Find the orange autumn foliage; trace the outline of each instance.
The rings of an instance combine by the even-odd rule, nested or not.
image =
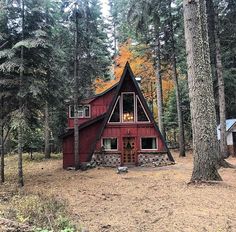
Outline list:
[[[114,79],[109,81],[104,81],[100,78],[97,78],[94,84],[95,90],[97,94],[104,91],[118,82],[121,76],[125,66],[126,62],[130,62],[129,63],[133,72],[136,77],[141,77],[141,88],[144,95],[148,102],[152,104],[156,104],[156,76],[151,53],[146,45],[132,45],[131,40],[129,40],[123,44],[119,45],[119,54],[114,60],[114,64],[112,68],[114,73]],[[169,92],[173,89],[174,85],[169,71],[170,67],[167,66],[162,73],[162,81],[163,95],[164,103],[168,98]]]

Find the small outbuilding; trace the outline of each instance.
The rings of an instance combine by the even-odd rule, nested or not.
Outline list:
[[[91,162],[104,166],[143,165],[153,164],[156,166],[174,163],[174,160],[157,125],[136,81],[128,63],[127,64],[119,82],[104,92],[87,99],[82,100],[79,109],[79,160],[80,164]],[[63,167],[67,168],[75,165],[74,158],[74,107],[70,105],[68,115],[68,130],[63,136]]]
[[[226,122],[226,127],[227,141],[227,145],[229,154],[233,156],[236,156],[236,119],[227,119]],[[217,130],[218,140],[220,140],[220,125],[218,125]]]

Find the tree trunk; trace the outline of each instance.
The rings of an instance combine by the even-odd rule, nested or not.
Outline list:
[[[1,162],[0,167],[0,173],[1,177],[0,179],[0,183],[4,183],[5,179],[4,166],[4,134],[3,117],[3,108],[4,104],[3,95],[1,98],[1,123],[0,128],[1,126],[0,139],[0,147],[1,145],[0,152],[1,157],[0,162]]]
[[[215,30],[215,21],[214,16],[215,18],[214,5],[213,0],[207,0],[206,3],[207,16],[208,26],[209,45],[210,53],[211,68],[212,72],[213,80],[217,79],[216,78],[216,57],[215,53],[216,49],[215,34],[214,36]]]
[[[25,47],[21,46],[20,63],[20,79],[19,90],[20,94],[19,99],[19,107],[20,117],[20,121],[18,129],[18,183],[19,187],[24,187],[23,172],[22,152],[23,148],[22,130],[23,123],[22,123],[24,119],[23,114],[24,114],[23,109],[23,101],[22,97],[23,85],[23,79],[24,61],[24,48]],[[24,6],[24,0],[21,1],[22,7],[21,11],[22,23],[22,33],[21,38],[23,42],[24,39],[24,29],[25,25]]]
[[[76,13],[75,24],[75,29],[76,27],[75,34],[75,45],[74,64],[74,78],[75,82],[74,91],[74,105],[75,109],[74,122],[74,152],[75,168],[76,170],[79,169],[79,131],[78,112],[78,84],[79,80],[78,73],[78,30],[79,32],[78,23],[78,13]]]
[[[163,119],[163,99],[162,84],[161,69],[161,65],[160,46],[160,42],[158,25],[156,23],[155,28],[155,35],[156,39],[155,50],[155,60],[156,68],[155,66],[156,71],[157,83],[156,90],[157,94],[157,98],[158,116],[158,123],[159,129],[162,135],[165,137],[165,133]]]
[[[173,78],[175,87],[176,99],[177,114],[178,118],[179,137],[179,156],[181,157],[185,157],[185,148],[184,129],[183,120],[181,106],[181,101],[179,92],[178,77],[176,62],[175,45],[174,33],[173,26],[173,20],[171,10],[171,0],[169,2],[169,8],[170,34],[171,39],[172,55],[172,60]]]
[[[193,144],[194,166],[191,181],[194,182],[201,181],[222,180],[217,170],[219,157],[219,152],[216,133],[216,119],[215,104],[213,92],[213,85],[210,62],[207,25],[206,6],[205,0],[184,0],[183,4],[184,10],[184,17],[185,35],[187,56],[188,72],[189,93],[193,135]]]
[[[0,140],[1,150],[0,152],[1,156],[1,163],[0,167],[1,183],[4,183],[5,181],[5,175],[4,166],[5,168],[4,159],[4,140],[3,135],[4,137],[4,130],[2,125],[1,127],[1,142]]]
[[[24,186],[23,173],[23,169],[22,152],[23,143],[22,134],[22,126],[20,125],[18,129],[18,183],[19,187],[23,187]]]
[[[45,150],[44,148],[45,158],[47,159],[51,158],[50,143],[50,134],[49,119],[49,111],[48,102],[46,102],[45,107],[45,127],[44,125],[45,133],[44,131],[45,135]]]
[[[220,149],[221,157],[223,158],[227,158],[228,156],[227,146],[226,129],[226,113],[225,98],[225,94],[224,90],[225,88],[223,74],[223,70],[221,58],[221,52],[219,36],[219,28],[218,15],[216,10],[215,12],[215,31],[214,36],[215,34],[216,52],[216,73],[218,82],[219,90],[219,102],[220,122]]]

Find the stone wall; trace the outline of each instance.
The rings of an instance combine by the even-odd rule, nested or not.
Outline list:
[[[173,162],[169,160],[167,154],[156,153],[156,154],[145,153],[141,153],[139,154],[138,155],[138,166],[153,167],[171,165],[169,164],[173,164]],[[121,165],[121,153],[102,153],[104,154],[98,153],[94,153],[91,163],[95,164],[99,166],[110,167],[117,167]]]
[[[92,162],[95,162],[97,166],[113,167],[117,167],[121,165],[121,154],[119,153],[107,153],[103,154],[99,153],[94,153],[93,157],[92,158]]]
[[[170,161],[167,155],[168,154],[149,154],[147,153],[145,154],[142,153],[138,155],[138,164],[141,166],[164,166],[169,165],[174,163]]]

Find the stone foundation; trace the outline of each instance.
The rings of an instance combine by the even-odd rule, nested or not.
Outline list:
[[[174,163],[173,162],[169,160],[167,154],[139,154],[138,157],[138,164],[141,166],[148,166],[152,167],[163,166],[169,165]]]
[[[138,166],[151,167],[165,166],[168,165],[173,164],[173,162],[169,160],[167,154],[162,154],[158,153],[154,154],[146,153],[140,153],[142,154],[138,154]],[[116,167],[121,166],[121,153],[107,153],[103,154],[99,153],[94,153],[91,163],[98,166],[111,167]]]
[[[108,154],[94,153],[93,157],[92,158],[92,162],[97,163],[95,164],[99,166],[112,167],[117,167],[121,165],[121,155],[120,153],[114,154],[115,153],[111,154],[110,153]]]

